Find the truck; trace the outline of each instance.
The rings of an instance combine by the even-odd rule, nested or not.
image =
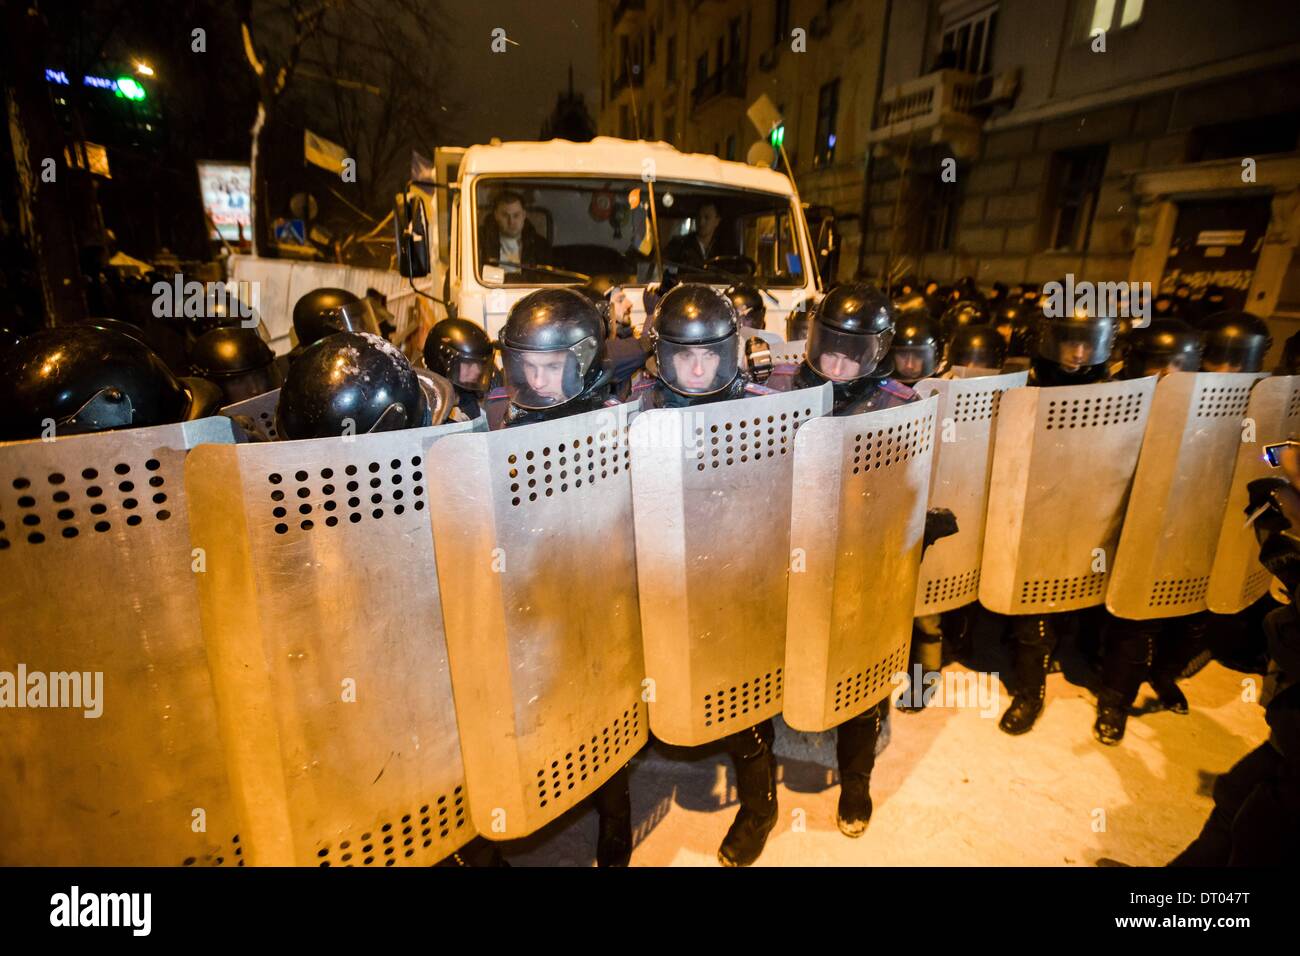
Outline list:
[[[398,200],[395,213],[400,269],[412,289],[434,301],[435,318],[454,316],[475,321],[496,339],[513,305],[528,293],[549,286],[577,285],[598,276],[623,288],[632,301],[634,328],[644,323],[643,291],[675,269],[678,278],[723,288],[742,280],[757,286],[766,297],[768,329],[784,335],[788,317],[804,313],[816,299],[821,287],[811,236],[793,184],[787,176],[770,168],[681,152],[668,143],[599,137],[584,143],[565,141],[498,143],[436,150],[433,182],[414,182]],[[526,218],[523,246],[500,244],[495,208],[517,213],[521,205]],[[719,221],[707,250],[697,239],[701,213]]]

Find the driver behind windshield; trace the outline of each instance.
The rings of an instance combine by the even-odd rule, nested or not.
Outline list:
[[[549,242],[539,234],[527,217],[523,197],[517,192],[506,190],[498,194],[493,203],[491,215],[479,229],[479,257],[481,263],[498,265],[509,272],[517,272],[523,267],[550,264],[552,250]]]
[[[721,255],[732,255],[735,250],[726,247],[724,231],[719,229],[722,219],[717,206],[714,202],[705,202],[699,208],[696,215],[696,230],[690,233],[673,238],[666,246],[665,254],[668,260],[682,265],[701,267],[708,260]]]

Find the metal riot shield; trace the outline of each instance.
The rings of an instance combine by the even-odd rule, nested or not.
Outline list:
[[[632,426],[637,566],[647,677],[651,687],[650,724],[657,737],[674,745],[696,745],[719,739],[779,713],[783,708],[788,564],[795,433],[807,422],[828,413],[833,401],[830,386],[675,409],[654,409],[638,415]]]
[[[790,342],[783,342],[772,347],[771,354],[773,365],[790,364],[797,365],[802,363],[805,357],[807,343],[806,339]]]
[[[986,608],[1000,614],[1053,613],[1102,604],[1155,384],[1154,376],[1130,381],[1046,388],[1025,387],[1003,393],[997,418],[978,598]]]
[[[430,492],[440,504],[432,516],[454,688],[473,819],[484,836],[502,841],[530,834],[584,799],[627,763],[649,738],[642,693],[643,665],[637,597],[627,430],[630,404],[488,433],[450,437],[430,450]]]
[[[205,442],[234,443],[231,421],[216,417],[172,425],[0,444],[0,666],[0,724],[0,865],[115,866],[241,865],[242,852],[229,790],[203,639],[190,539],[191,507],[181,472],[188,449]]]
[[[245,420],[251,422],[262,436],[274,442],[278,438],[275,422],[275,415],[281,390],[277,388],[256,396],[231,404],[220,409],[220,414],[241,423]]]
[[[791,560],[786,624],[784,717],[791,727],[806,732],[824,731],[854,717],[889,695],[896,674],[906,672],[911,641],[916,587],[935,439],[937,397],[854,416],[816,419],[802,427],[795,441],[793,499],[790,530]]]
[[[452,853],[472,836],[448,666],[429,514],[429,444],[471,425],[459,424],[323,439],[202,448],[192,455],[186,471],[187,487],[196,504],[192,543],[205,554],[206,569],[199,576],[204,630],[243,844],[252,865],[342,866],[429,865]]]
[[[1115,616],[1135,620],[1176,617],[1205,610],[1207,591],[1238,448],[1242,443],[1242,423],[1253,383],[1268,376],[1256,373],[1206,373],[1176,372],[1162,378],[1156,388],[1106,594],[1106,607]]]
[[[1027,371],[956,379],[927,379],[917,383],[916,390],[921,397],[937,396],[936,427],[938,432],[930,481],[930,507],[950,509],[956,517],[959,533],[934,543],[928,550],[922,562],[916,590],[915,616],[937,614],[975,601],[978,594],[995,425],[1000,398],[1007,389],[1025,386]]]
[[[1263,456],[1263,445],[1286,440],[1300,429],[1300,376],[1282,376],[1263,379],[1251,390],[1239,442],[1236,448],[1233,476],[1217,538],[1216,550],[1206,600],[1209,611],[1220,614],[1233,614],[1251,605],[1268,591],[1271,575],[1258,560],[1259,546],[1252,528],[1246,526],[1247,484],[1258,478],[1279,476]]]

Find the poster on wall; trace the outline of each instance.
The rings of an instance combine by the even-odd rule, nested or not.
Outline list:
[[[217,235],[228,241],[246,240],[251,238],[251,178],[249,165],[245,163],[215,162],[200,161],[197,165],[201,195],[205,210]]]

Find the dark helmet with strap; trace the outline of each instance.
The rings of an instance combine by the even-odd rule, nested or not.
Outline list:
[[[1152,319],[1148,326],[1131,330],[1125,364],[1125,374],[1130,377],[1140,377],[1172,371],[1197,371],[1200,365],[1203,346],[1201,333],[1185,322],[1174,318]]]
[[[1097,369],[1108,362],[1115,342],[1117,327],[1116,319],[1112,316],[1077,309],[1060,315],[1048,315],[1046,309],[1038,313],[1035,321],[1033,346],[1036,359],[1053,364],[1068,377],[1086,375],[1085,370]]]
[[[836,382],[849,382],[875,375],[892,344],[895,325],[894,308],[888,297],[874,286],[864,283],[848,283],[839,285],[830,290],[818,305],[810,330],[806,363],[819,377]]]
[[[458,318],[449,318],[438,322],[429,332],[424,342],[423,353],[426,367],[448,379],[456,388],[482,394],[489,390],[494,369],[493,360],[493,344],[481,326],[471,321]]]
[[[0,441],[40,438],[47,422],[53,422],[56,436],[177,423],[213,414],[221,401],[220,391],[204,382],[176,378],[158,355],[138,340],[120,332],[88,326],[66,326],[37,333],[12,346],[0,361]]]
[[[191,373],[220,387],[228,405],[264,393],[280,386],[282,380],[273,352],[256,330],[235,325],[212,329],[199,337],[189,351]]]
[[[571,288],[545,288],[523,296],[511,310],[499,339],[506,387],[512,405],[529,410],[547,409],[572,401],[607,377],[604,321],[597,307],[583,294]]]
[[[911,385],[933,374],[938,364],[942,349],[942,343],[935,324],[926,313],[910,313],[898,319],[891,352],[894,368],[893,377],[906,384]]]
[[[1224,311],[1208,317],[1200,327],[1205,334],[1205,345],[1202,357],[1202,368],[1206,371],[1257,372],[1262,369],[1265,357],[1273,341],[1266,321],[1251,313],[1239,311]]]
[[[320,288],[304,294],[294,305],[292,322],[299,346],[304,348],[332,334],[342,331],[366,332],[377,335],[381,334],[379,323],[369,299],[365,299],[347,290],[335,288]]]
[[[731,385],[739,372],[739,318],[731,298],[708,285],[697,283],[683,283],[676,286],[656,303],[650,334],[659,379],[665,386],[682,395],[699,396],[715,394]]]
[[[766,304],[759,289],[749,283],[739,282],[729,287],[725,293],[733,304],[741,327],[765,329]]]
[[[945,367],[975,367],[1001,370],[1005,362],[1007,347],[1005,339],[994,327],[986,325],[966,325],[956,329],[946,341],[944,357]]]
[[[396,430],[427,425],[432,422],[432,409],[419,378],[401,351],[380,336],[369,333],[347,332],[333,334],[306,348],[292,366],[281,389],[275,417],[277,433],[283,439],[305,439]]]

